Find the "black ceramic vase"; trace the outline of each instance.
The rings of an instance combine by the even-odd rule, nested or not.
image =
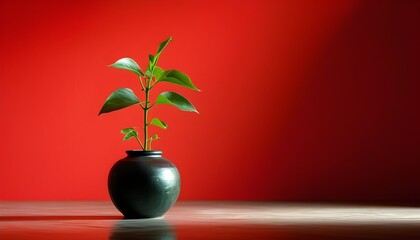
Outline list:
[[[162,151],[151,151],[129,150],[126,157],[116,162],[109,172],[108,181],[108,190],[112,201],[118,210],[127,218],[151,218],[163,216],[176,201],[180,192],[180,175],[175,165],[168,160],[162,157]]]

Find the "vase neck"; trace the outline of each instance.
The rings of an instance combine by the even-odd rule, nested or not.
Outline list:
[[[162,155],[162,151],[158,150],[147,151],[139,150],[127,150],[126,152],[128,156],[133,157],[145,156],[150,157],[161,157]]]

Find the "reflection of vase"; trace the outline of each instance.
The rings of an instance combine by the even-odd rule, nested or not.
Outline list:
[[[162,219],[149,219],[127,220],[122,220],[118,221],[111,231],[110,240],[136,240],[141,239],[147,240],[160,239],[171,240],[176,239],[176,235],[172,228],[165,220],[161,218]]]
[[[108,189],[111,199],[118,210],[127,218],[150,218],[162,216],[177,200],[180,190],[180,176],[178,171],[174,164],[162,157],[162,151],[151,151],[129,150],[126,157],[116,162],[109,172],[108,181]]]

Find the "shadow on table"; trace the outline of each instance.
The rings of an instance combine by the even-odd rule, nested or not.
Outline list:
[[[142,239],[148,240],[157,239],[162,239],[169,240],[176,239],[176,235],[171,225],[162,218],[157,218],[153,219],[124,219],[117,222],[113,227],[111,231],[110,240],[119,240]]]
[[[322,240],[360,239],[403,240],[420,239],[420,233],[419,226],[393,225],[373,225],[369,224],[351,225],[289,225],[245,224],[212,224],[208,225],[204,224],[180,225],[173,226],[161,219],[157,220],[121,220],[112,228],[109,240],[156,239],[163,239],[167,240],[176,239],[199,239],[204,240],[209,239],[232,240],[236,239],[247,240],[255,239],[262,240],[280,239],[285,240]]]

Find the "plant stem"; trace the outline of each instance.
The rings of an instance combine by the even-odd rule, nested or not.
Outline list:
[[[149,101],[149,89],[147,86],[145,89],[146,101],[144,109],[144,142],[145,146],[144,150],[146,151],[150,150],[150,148],[148,142],[148,119]]]
[[[145,148],[139,139],[137,135],[135,137],[138,142],[144,151]]]
[[[139,75],[139,80],[142,87],[142,92],[145,88],[143,82],[140,76]]]
[[[148,124],[149,126],[148,117],[148,111],[153,105],[150,108],[149,105],[150,101],[149,100],[149,92],[151,89],[151,84],[153,80],[153,77],[145,77],[145,86],[146,84],[145,91],[145,97],[144,116],[144,150],[146,151],[150,151],[151,149],[151,140],[148,139]]]

